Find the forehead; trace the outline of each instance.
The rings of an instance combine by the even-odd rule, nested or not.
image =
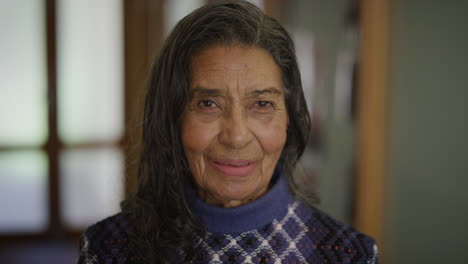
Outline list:
[[[243,46],[217,45],[204,49],[192,57],[190,68],[190,89],[199,86],[222,89],[228,88],[234,86],[243,89],[253,89],[257,87],[276,87],[279,89],[283,89],[281,77],[281,71],[271,55],[265,50],[261,48],[248,46]]]

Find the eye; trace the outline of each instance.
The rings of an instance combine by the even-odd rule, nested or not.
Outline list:
[[[268,101],[257,101],[256,104],[257,107],[264,108],[271,106],[272,106],[272,103]]]
[[[198,106],[205,108],[211,108],[216,107],[216,105],[213,101],[209,100],[202,100],[198,102]]]
[[[254,112],[262,114],[271,113],[275,110],[275,105],[273,101],[265,101],[261,100],[263,101],[255,101],[251,108]]]

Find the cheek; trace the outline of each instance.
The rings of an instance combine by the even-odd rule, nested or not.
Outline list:
[[[275,156],[273,157],[279,156],[283,148],[286,141],[287,133],[286,135],[287,123],[286,118],[282,118],[279,120],[275,120],[270,123],[266,125],[256,125],[254,128],[254,132],[265,154],[269,156]]]
[[[203,153],[208,150],[210,144],[213,140],[216,135],[216,127],[215,125],[202,122],[198,121],[194,117],[190,116],[185,117],[183,122],[182,129],[182,143],[188,160],[191,166],[198,162],[202,161]]]

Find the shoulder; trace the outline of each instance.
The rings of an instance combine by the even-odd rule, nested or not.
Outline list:
[[[296,202],[296,208],[294,208],[294,213],[303,225],[303,227],[306,231],[303,240],[306,244],[312,245],[311,251],[315,252],[315,256],[328,263],[359,263],[374,264],[378,263],[378,252],[375,240],[369,236],[360,232],[348,225],[334,219],[316,208],[301,202]]]
[[[130,263],[126,261],[129,257],[130,259],[128,245],[128,236],[127,231],[129,227],[129,216],[123,213],[120,213],[107,218],[87,228],[81,237],[80,242],[80,249],[77,263],[80,264],[115,263]]]

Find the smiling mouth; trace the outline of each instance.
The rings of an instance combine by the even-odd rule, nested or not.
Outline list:
[[[226,166],[230,166],[237,167],[245,166],[255,163],[252,161],[248,161],[234,162],[224,161],[220,161],[214,160],[215,163]]]
[[[256,167],[256,163],[255,161],[247,160],[212,160],[210,163],[211,165],[224,175],[229,176],[240,177],[244,177],[250,175],[255,168]]]

